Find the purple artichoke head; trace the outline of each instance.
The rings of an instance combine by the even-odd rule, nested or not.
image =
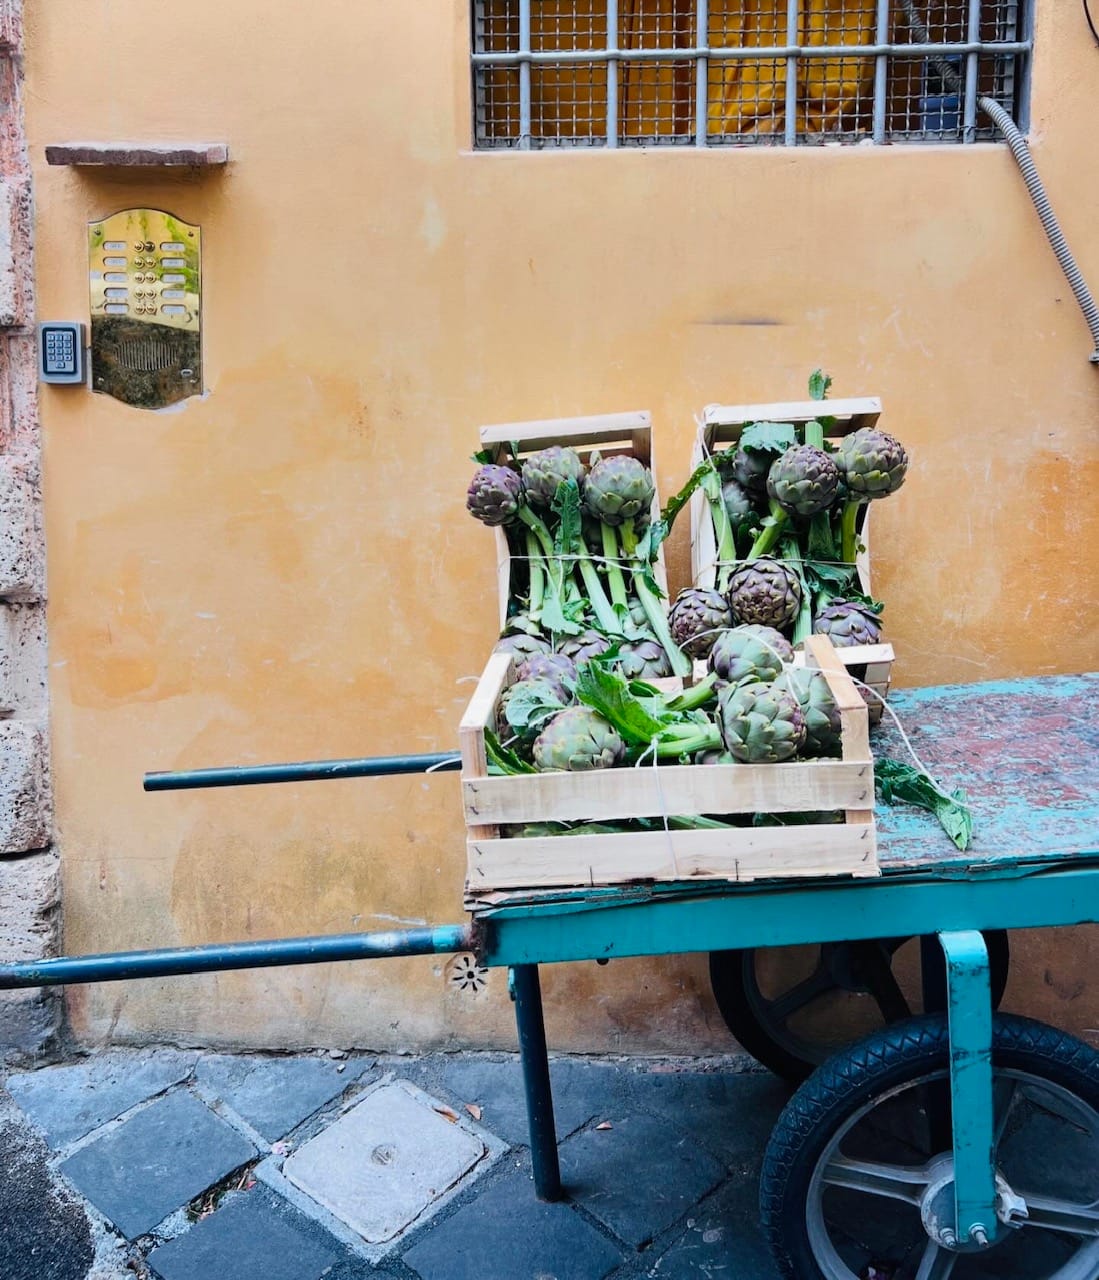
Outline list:
[[[798,614],[802,596],[801,584],[796,574],[783,562],[767,557],[761,557],[737,568],[730,577],[727,597],[735,622],[768,626],[781,630],[788,626]]]
[[[803,667],[791,666],[783,671],[776,679],[775,686],[785,689],[797,699],[805,720],[806,734],[803,752],[809,755],[838,755],[841,748],[841,717],[827,681],[821,672]]]
[[[833,600],[815,616],[813,627],[815,633],[828,635],[833,645],[839,647],[862,645],[875,645],[879,643],[882,630],[881,617],[868,606],[855,602],[848,602],[838,598]]]
[[[771,627],[755,625],[742,625],[723,632],[717,639],[709,656],[709,667],[721,684],[737,684],[747,682],[766,682],[775,679],[794,656],[792,646],[780,632]]]
[[[806,517],[811,516],[831,506],[839,490],[840,472],[832,456],[821,449],[809,444],[792,446],[773,462],[767,477],[767,492],[788,514]]]
[[[655,492],[652,472],[637,459],[626,455],[615,455],[598,461],[590,470],[584,490],[584,504],[591,515],[609,525],[617,526],[636,519],[649,511]]]
[[[843,438],[834,457],[850,496],[856,500],[871,500],[881,498],[894,492],[903,485],[908,465],[908,455],[902,444],[887,433],[868,427],[853,432]]]
[[[720,632],[732,626],[732,615],[725,597],[716,591],[699,588],[686,588],[678,594],[669,614],[669,624],[672,637],[677,646],[692,658],[701,659],[708,656]]]
[[[485,464],[476,471],[467,490],[467,509],[479,520],[489,526],[501,526],[513,521],[525,500],[524,488],[519,475],[510,467],[493,464]]]

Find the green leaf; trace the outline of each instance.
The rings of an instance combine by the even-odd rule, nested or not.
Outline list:
[[[670,530],[670,525],[662,519],[650,524],[650,541],[649,554],[655,560],[659,548],[666,539]]]
[[[884,802],[902,801],[933,812],[950,838],[959,850],[965,851],[972,837],[973,819],[965,791],[958,787],[948,794],[939,788],[927,773],[903,762],[886,757],[876,757],[874,767],[876,792]]]
[[[832,378],[818,368],[810,376],[808,385],[810,398],[814,400],[825,400],[832,383]]]
[[[817,513],[810,520],[806,551],[806,558],[824,561],[836,561],[840,559],[839,549],[836,544],[832,529],[830,513],[826,510]]]
[[[580,538],[582,529],[582,517],[579,487],[575,479],[569,479],[561,482],[558,486],[552,504],[552,509],[560,518],[554,541],[555,552],[558,556],[571,554],[576,542]]]
[[[486,728],[485,735],[486,756],[490,767],[490,772],[511,776],[536,773],[534,766],[525,761],[513,751],[503,746],[493,732]]]
[[[739,446],[747,451],[779,455],[798,443],[796,431],[792,424],[761,421],[752,424],[745,428],[739,439]]]
[[[679,512],[686,504],[705,476],[715,468],[711,459],[706,458],[695,469],[682,488],[668,500],[662,512],[662,519],[669,532]]]
[[[535,685],[523,682],[518,685],[514,694],[509,694],[504,712],[506,721],[513,729],[524,730],[540,725],[563,709],[559,700],[555,699],[547,700]]]
[[[487,465],[493,462],[496,452],[492,449],[485,449],[477,452],[471,456],[471,460],[480,465]]]
[[[620,673],[610,670],[598,660],[580,664],[576,685],[576,693],[579,701],[597,711],[614,726],[626,741],[635,745],[649,745],[676,716],[665,708],[661,714],[657,707],[658,699],[641,698],[631,693],[628,681]]]

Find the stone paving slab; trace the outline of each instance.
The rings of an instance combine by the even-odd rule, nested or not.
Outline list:
[[[188,1077],[199,1055],[195,1052],[164,1050],[151,1052],[116,1052],[98,1055],[71,1065],[57,1066],[11,1075],[4,1083],[9,1093],[44,1133],[55,1150],[67,1146],[146,1099],[159,1093]]]
[[[529,1145],[529,1132],[522,1073],[518,1061],[498,1062],[474,1059],[457,1060],[444,1067],[441,1084],[461,1103],[474,1103],[482,1109],[480,1123],[512,1145]],[[602,1111],[610,1109],[613,1104],[615,1078],[619,1074],[614,1068],[601,1064],[572,1063],[558,1060],[551,1062],[551,1078],[556,1126],[559,1139],[566,1137]]]
[[[368,1061],[339,1062],[315,1057],[278,1057],[250,1058],[237,1055],[207,1055],[200,1059],[195,1068],[195,1080],[200,1089],[225,1103],[267,1142],[275,1142],[370,1071],[373,1064]]]
[[[59,1169],[83,1195],[129,1239],[145,1234],[173,1212],[257,1155],[254,1147],[186,1090],[177,1090],[155,1101],[63,1161]]]
[[[626,1254],[589,1224],[567,1203],[547,1204],[537,1200],[525,1161],[439,1224],[403,1254],[402,1261],[423,1280],[589,1280],[601,1280],[624,1261]]]
[[[371,1091],[360,1102],[290,1156],[281,1167],[285,1178],[347,1225],[369,1244],[382,1245],[395,1237],[490,1153],[484,1140],[444,1115],[439,1104],[408,1083],[394,1080]]]
[[[727,1170],[690,1138],[663,1121],[641,1114],[615,1115],[608,1130],[589,1129],[572,1136],[559,1149],[564,1190],[621,1239],[638,1249],[667,1229],[724,1178]]]
[[[751,1176],[735,1179],[690,1213],[683,1233],[643,1275],[649,1280],[781,1280],[760,1231],[758,1200],[758,1171],[753,1170]]]
[[[337,1248],[320,1243],[309,1229],[310,1224],[294,1210],[256,1190],[231,1196],[211,1214],[194,1225],[188,1232],[151,1251],[149,1264],[163,1280],[318,1280],[339,1260]]]

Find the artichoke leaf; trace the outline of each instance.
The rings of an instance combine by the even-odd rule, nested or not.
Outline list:
[[[939,788],[927,773],[903,762],[887,757],[876,757],[874,767],[875,787],[880,799],[889,804],[899,800],[933,812],[958,850],[966,851],[972,837],[973,819],[966,792],[959,787],[948,793]]]

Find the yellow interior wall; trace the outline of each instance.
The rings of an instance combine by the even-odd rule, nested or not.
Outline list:
[[[659,481],[665,495],[685,479],[696,413],[706,402],[800,398],[814,365],[832,371],[835,395],[876,394],[914,459],[905,490],[875,511],[875,573],[904,685],[1095,668],[1098,369],[1088,364],[1089,338],[1005,148],[994,146],[471,154],[467,14],[463,1],[325,0],[311,7],[199,0],[156,17],[138,0],[27,0],[27,120],[36,181],[39,316],[87,317],[86,222],[127,206],[159,206],[203,227],[205,396],[163,413],[139,411],[82,390],[43,388],[53,751],[58,837],[64,856],[66,950],[84,952],[461,920],[464,845],[454,776],[144,796],[143,770],[446,749],[495,632],[493,538],[463,511],[479,423],[646,407],[654,413]],[[86,1040],[159,1038],[246,1045],[356,1044],[376,1048],[514,1044],[502,974],[477,996],[448,985],[445,961],[413,960],[110,985],[70,992],[72,1026]],[[550,1038],[559,1048],[668,1051],[728,1048],[698,957],[553,968],[546,976]],[[1070,241],[1098,287],[1095,53],[1073,7],[1039,0],[1032,106],[1034,152]],[[229,141],[228,170],[177,176],[46,168],[46,143],[82,139]],[[1087,1026],[1074,975],[1086,975],[1089,937],[1058,949],[1032,939],[1019,996],[1038,1015]],[[673,586],[687,580],[684,529],[669,550]]]

